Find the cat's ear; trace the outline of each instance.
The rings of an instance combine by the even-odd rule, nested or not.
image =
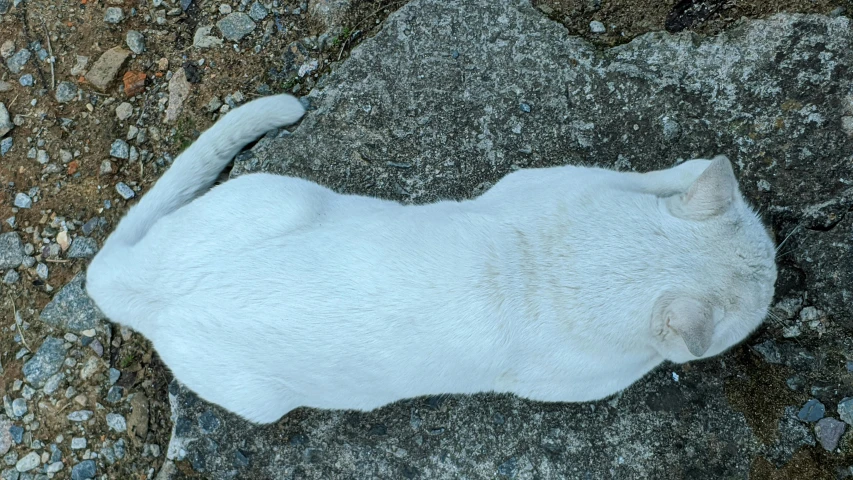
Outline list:
[[[687,297],[679,297],[674,299],[663,310],[665,326],[682,339],[690,353],[696,357],[700,357],[705,354],[711,345],[714,329],[714,321],[711,307],[703,302]]]
[[[674,198],[670,206],[673,214],[679,217],[695,220],[702,220],[722,213],[728,210],[735,198],[737,191],[737,181],[730,162],[726,156],[718,154],[700,176],[694,181],[683,195]]]

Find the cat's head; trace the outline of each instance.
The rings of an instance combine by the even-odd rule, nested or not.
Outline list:
[[[665,205],[689,249],[690,258],[685,265],[688,273],[682,278],[678,278],[657,298],[652,315],[653,343],[658,352],[668,360],[680,363],[716,355],[742,341],[762,323],[772,300],[777,273],[774,242],[755,211],[746,202],[740,193],[729,159],[718,155],[684,193],[665,199]]]

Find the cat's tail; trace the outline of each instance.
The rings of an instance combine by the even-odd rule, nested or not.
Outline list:
[[[288,95],[278,95],[252,101],[228,113],[200,136],[194,143],[176,158],[173,164],[136,206],[132,207],[113,232],[88,267],[86,277],[86,291],[102,311],[112,320],[129,326],[143,333],[151,333],[150,326],[140,320],[150,308],[144,297],[137,294],[128,279],[132,279],[133,271],[128,265],[132,258],[132,247],[138,243],[160,219],[176,211],[207,191],[234,156],[249,143],[271,129],[295,123],[304,115],[304,109],[297,99]]]
[[[136,206],[131,208],[104,245],[104,249],[117,245],[131,246],[137,243],[159,219],[177,210],[210,188],[222,171],[240,150],[269,130],[295,123],[303,116],[305,110],[297,99],[289,95],[278,95],[254,100],[229,112],[206,131],[189,147],[176,158],[173,164]]]

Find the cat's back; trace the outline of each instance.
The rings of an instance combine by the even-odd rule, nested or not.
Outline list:
[[[478,251],[487,249],[494,236],[490,231],[501,222],[452,201],[423,206],[404,206],[394,202],[366,197],[340,195],[310,182],[293,178],[263,174],[242,176],[218,187],[160,221],[132,248],[127,265],[146,287],[137,291],[150,303],[161,304],[159,317],[170,308],[215,310],[217,316],[262,319],[274,311],[290,317],[339,317],[354,311],[371,311],[379,315],[397,308],[412,311],[435,309],[431,304],[442,289],[470,289],[470,276],[459,273],[478,269]],[[186,321],[203,321],[201,316]]]

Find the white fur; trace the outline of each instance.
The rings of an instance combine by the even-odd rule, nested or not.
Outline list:
[[[198,139],[126,217],[88,268],[87,291],[107,316],[146,335],[178,379],[201,396],[255,422],[273,422],[297,406],[369,410],[403,398],[430,394],[499,391],[543,401],[585,401],[599,399],[629,386],[665,359],[680,362],[716,355],[746,338],[762,321],[772,297],[776,274],[773,243],[755,213],[740,197],[728,159],[693,160],[667,170],[638,174],[569,166],[523,170],[508,175],[476,200],[413,206],[372,198],[342,195],[305,180],[265,174],[245,175],[204,192],[239,149],[268,129],[297,121],[304,111],[292,96],[259,99],[231,112]]]

